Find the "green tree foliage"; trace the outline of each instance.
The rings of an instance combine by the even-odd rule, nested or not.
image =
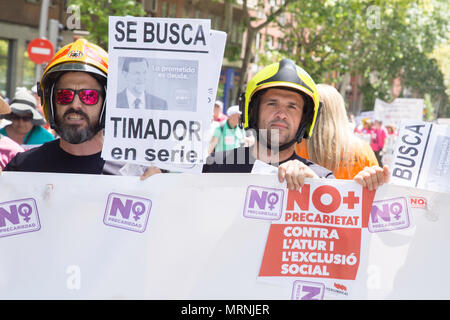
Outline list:
[[[246,0],[242,0],[242,7],[244,14],[244,22],[247,35],[246,39],[244,55],[241,70],[241,74],[238,85],[239,91],[237,96],[239,97],[247,77],[248,66],[252,57],[253,44],[256,38],[258,32],[272,23],[276,23],[282,13],[286,12],[290,5],[294,4],[298,0],[284,0],[282,5],[266,9],[265,5],[265,1],[259,0],[255,9],[263,13],[264,17],[260,19],[255,18],[250,13],[250,9]],[[227,0],[227,2],[232,2],[237,0]]]
[[[431,100],[430,94],[426,93],[425,95],[424,93],[424,106],[425,104],[424,113],[424,120],[428,121],[432,121],[435,120],[435,110],[433,104]]]
[[[146,13],[141,4],[136,1],[130,0],[69,0],[68,6],[73,5],[80,7],[80,15],[83,28],[89,31],[88,39],[92,41],[107,50],[108,48],[108,22],[109,16],[145,16]]]
[[[361,5],[356,1],[329,1],[320,0],[316,1],[298,1],[291,7],[292,19],[284,28],[286,31],[286,38],[288,45],[286,53],[299,64],[318,82],[323,82],[330,71],[337,71],[341,74],[344,74],[352,69],[352,56],[349,50],[353,45],[356,46],[356,39],[358,38],[357,21]]]
[[[449,34],[447,42],[443,43],[434,50],[430,56],[431,58],[435,60],[439,67],[442,73],[444,78],[445,92],[446,96],[441,94],[441,100],[438,105],[438,117],[443,117],[450,118],[450,100],[446,97],[450,97],[450,34]]]
[[[317,82],[340,83],[343,75],[348,73],[362,76],[361,90],[364,96],[363,109],[372,109],[375,98],[386,100],[392,99],[392,80],[398,77],[402,79],[405,86],[412,89],[415,95],[423,97],[426,92],[434,98],[443,94],[445,89],[442,74],[436,62],[428,56],[444,38],[449,29],[448,2],[443,0],[419,0],[415,1],[399,0],[378,0],[374,1],[364,0],[319,0],[313,1],[299,0],[290,9],[294,18],[288,27],[285,26],[287,40],[290,46],[286,53],[304,67]]]
[[[432,58],[436,60],[444,76],[444,82],[446,89],[446,93],[449,97],[450,95],[450,35],[449,33],[448,39],[446,43],[443,43],[434,50],[430,56]]]

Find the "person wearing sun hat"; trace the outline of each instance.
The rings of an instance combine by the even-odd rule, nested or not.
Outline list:
[[[38,93],[37,84],[31,88],[31,92],[33,96],[34,96],[37,102],[37,109],[43,117],[44,115],[44,113],[40,98]],[[47,121],[43,126],[46,130],[51,132],[50,125]]]
[[[227,108],[227,119],[221,122],[220,125],[215,128],[209,147],[209,154],[215,149],[215,152],[228,150],[240,147],[245,144],[246,136],[244,129],[239,125],[240,119],[242,113],[239,109],[239,105],[235,105]]]
[[[19,144],[24,145],[40,145],[46,142],[54,140],[54,138],[52,134],[42,127],[46,122],[43,117],[37,109],[37,102],[33,95],[25,88],[18,88],[15,95],[10,104],[11,112],[1,116],[4,118],[13,122],[0,130],[0,134],[7,136]]]
[[[0,134],[0,173],[2,170],[12,158],[14,158],[17,153],[25,151],[22,147],[12,140],[4,135]],[[0,96],[0,115],[7,114],[11,111],[9,106],[7,102]]]

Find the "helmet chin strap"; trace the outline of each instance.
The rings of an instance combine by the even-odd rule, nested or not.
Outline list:
[[[278,149],[280,151],[287,149],[297,142],[298,142],[296,138],[293,139],[289,142],[280,146]]]
[[[55,113],[54,109],[53,100],[54,91],[55,83],[53,83],[51,87],[49,102],[50,103],[49,118],[49,123],[51,128],[56,130],[57,128],[55,121]]]
[[[302,126],[297,132],[296,136],[290,141],[278,147],[278,151],[282,151],[287,149],[296,143],[300,143],[300,142],[304,136],[306,130],[306,126]],[[267,141],[266,142],[266,147],[270,150],[272,150],[272,148],[271,144]],[[257,134],[259,135],[259,130],[257,130]],[[259,137],[257,137],[258,139],[259,141]]]
[[[290,147],[294,144],[296,143],[300,143],[301,141],[305,136],[305,135],[307,128],[307,123],[308,121],[301,123],[295,137],[291,141],[280,146],[279,146],[278,150],[281,151],[286,149]],[[319,104],[319,113],[322,106],[323,105]],[[307,114],[302,115],[307,119],[309,119],[308,118]],[[271,149],[271,147],[268,143],[267,147],[270,149]]]
[[[99,126],[100,130],[97,131],[99,131],[105,127],[105,121],[106,103],[106,86],[105,84],[104,89],[105,95],[103,103],[101,112],[99,118]]]

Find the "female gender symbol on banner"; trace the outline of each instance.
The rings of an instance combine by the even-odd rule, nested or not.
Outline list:
[[[24,203],[18,206],[18,214],[25,218],[23,219],[27,222],[32,218],[28,217],[32,214],[32,209],[30,205],[26,203]]]
[[[278,202],[279,198],[279,196],[275,193],[273,192],[268,195],[267,200],[269,204],[269,209],[273,210],[274,209],[274,205]]]
[[[141,215],[144,213],[146,208],[144,203],[143,203],[139,201],[133,204],[132,209],[134,216],[135,221],[139,220]]]
[[[398,220],[402,217],[400,215],[402,212],[402,206],[399,202],[395,202],[390,205],[390,210],[396,220]]]

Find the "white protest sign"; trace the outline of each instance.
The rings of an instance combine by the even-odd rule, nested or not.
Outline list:
[[[392,183],[440,192],[450,193],[450,126],[446,125],[439,125],[428,122],[416,121],[406,121],[402,123],[398,136],[391,168],[392,176]]]
[[[397,140],[398,136],[395,134],[388,134],[385,140],[385,141],[382,152],[382,164],[384,165],[388,165],[388,167],[392,168],[392,163],[394,155],[395,147]]]
[[[226,33],[221,31],[211,30],[211,40],[212,44],[210,48],[210,52],[209,57],[210,61],[209,63],[211,82],[217,85],[208,88],[208,94],[204,96],[208,106],[210,106],[214,104],[217,91],[220,74],[226,41]],[[203,126],[202,145],[203,155],[203,161],[205,161],[208,155],[208,148],[211,138],[211,127],[212,123],[210,119],[212,118],[212,109],[207,109],[202,116],[206,114],[209,115],[210,124]],[[183,171],[200,172],[202,168],[202,162],[201,160],[199,164],[169,163],[163,165],[165,169],[176,171]],[[216,62],[220,61],[220,63]]]
[[[390,124],[394,125],[398,128],[402,120],[417,120],[422,121],[423,119],[424,99],[402,98],[397,98],[391,103],[387,103],[382,100],[378,99],[375,100],[374,111],[374,119],[382,121],[384,125]]]
[[[356,212],[364,205],[364,191],[350,181],[307,179],[309,194],[304,190],[292,192],[277,182],[277,175],[239,174],[159,174],[141,182],[138,177],[5,172],[0,177],[0,248],[2,255],[0,262],[0,299],[318,299],[377,298],[448,299],[450,258],[445,253],[450,243],[448,228],[450,216],[446,214],[450,201],[446,195],[397,185],[385,185],[378,190],[370,211],[360,215]],[[326,224],[343,229],[337,232],[340,239],[326,239],[325,247],[340,255],[360,245],[357,264],[340,265],[351,274],[351,279],[335,278],[321,279],[290,276],[287,283],[271,283],[258,279],[272,226],[284,226],[273,221],[289,214],[295,228],[300,223],[308,224],[319,236]],[[360,233],[361,241],[353,241],[345,245],[344,234]],[[285,201],[291,193],[293,209],[283,212]],[[308,254],[308,264],[318,264],[319,256]],[[302,200],[309,198],[309,208]],[[282,260],[282,253],[274,261]],[[318,208],[327,214],[315,212]],[[337,194],[341,195],[338,206]]]
[[[259,275],[261,280],[276,283],[284,283],[291,284],[294,280],[293,299],[299,299],[307,288],[323,298],[326,288],[333,288],[333,284],[337,281],[347,288],[348,292],[352,292],[351,286],[357,276],[360,262],[360,253],[366,244],[361,237],[363,225],[367,227],[367,219],[373,197],[373,192],[369,192],[356,183],[342,180],[335,180],[329,185],[324,185],[319,179],[306,184],[298,191],[289,191],[283,199],[284,203],[276,218],[274,217],[269,232]],[[272,190],[266,201],[271,202],[270,195],[276,195]],[[258,194],[254,193],[253,201],[258,201]]]
[[[171,169],[175,166],[178,171],[200,172],[204,156],[205,137],[211,119],[226,37],[224,33],[210,31],[210,20],[130,17],[111,17],[109,19],[109,61],[105,134],[102,157],[107,160],[120,161],[148,165],[153,164],[164,169]]]

